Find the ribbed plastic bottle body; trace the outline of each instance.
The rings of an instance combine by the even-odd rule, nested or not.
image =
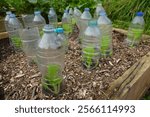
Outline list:
[[[53,27],[57,28],[57,21],[58,23],[57,15],[53,8],[50,8],[49,15],[48,13],[49,24],[55,26]]]
[[[145,24],[143,16],[137,16],[133,19],[132,23],[131,23],[129,28],[128,31],[126,42],[129,46],[134,46],[139,44],[141,40],[144,29],[144,24]]]
[[[101,40],[101,44],[100,53],[102,57],[105,57],[113,55],[112,54],[112,23],[105,14],[104,16],[100,16],[98,20],[99,29],[100,29],[102,37]]]
[[[62,18],[62,26],[64,30],[66,35],[68,36],[72,31],[72,23],[71,18],[67,10],[65,10],[65,11]]]
[[[84,34],[82,42],[82,62],[84,67],[89,70],[93,69],[98,65],[99,61],[100,54],[99,51],[100,47],[101,35],[99,28],[96,26],[88,26],[85,31]]]
[[[42,38],[39,43],[38,48],[37,55],[37,59],[38,65],[42,74],[42,84],[43,90],[45,93],[49,93],[58,94],[60,92],[61,88],[62,80],[63,80],[62,71],[64,67],[64,60],[65,52],[65,48],[61,42],[61,41],[58,40],[56,33],[55,34],[52,28],[50,32],[44,32],[44,34]]]
[[[36,55],[39,39],[40,41],[39,29],[36,27],[32,27],[34,28],[28,28],[18,31],[20,32],[20,36],[22,40],[23,50],[28,58],[28,60],[29,64],[33,62],[34,62],[38,61],[36,59]]]
[[[16,15],[12,14],[11,15],[8,22],[8,29],[9,27],[8,31],[11,45],[13,46],[15,50],[20,50],[18,51],[22,50],[22,43],[21,39],[19,35],[19,30],[23,28],[22,24],[20,22],[15,16]]]
[[[88,22],[92,19],[92,17],[90,13],[88,8],[85,8],[85,9],[83,13],[80,18],[80,26],[79,27],[80,31],[79,38],[80,36],[80,41],[82,41],[84,31],[85,31],[88,26]]]

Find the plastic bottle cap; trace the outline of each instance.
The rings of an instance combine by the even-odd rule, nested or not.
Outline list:
[[[9,18],[10,17],[11,18],[15,18],[17,16],[14,14],[10,14]]]
[[[106,16],[107,15],[106,12],[102,11],[100,12],[100,16]]]
[[[85,8],[84,11],[89,11],[90,9],[89,8]]]
[[[6,14],[9,15],[13,13],[11,11],[7,11]]]
[[[92,20],[88,22],[88,25],[91,26],[97,26],[97,21],[96,20]]]
[[[46,32],[54,32],[54,29],[52,25],[47,24],[47,25],[44,26],[43,31]]]
[[[143,16],[145,14],[142,12],[137,12],[136,15],[139,16]]]
[[[41,14],[41,11],[35,11],[34,14],[36,15]]]
[[[57,33],[64,33],[64,29],[62,28],[56,28],[55,31]]]

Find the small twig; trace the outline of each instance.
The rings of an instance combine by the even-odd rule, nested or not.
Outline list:
[[[33,100],[35,95],[36,87],[34,87],[32,93],[31,100]]]
[[[107,94],[101,90],[99,91],[102,92],[105,96],[107,100],[111,99],[107,96]]]

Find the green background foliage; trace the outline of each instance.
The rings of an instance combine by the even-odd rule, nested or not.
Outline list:
[[[0,13],[3,17],[5,15],[5,11],[9,10],[14,11],[17,15],[25,13],[30,13],[30,14],[34,12],[34,10],[38,9],[42,11],[42,15],[46,18],[47,18],[47,14],[49,10],[50,7],[54,7],[58,15],[60,21],[61,18],[64,10],[69,6],[69,7],[73,7],[77,6],[82,12],[85,7],[89,7],[91,9],[91,13],[94,14],[94,11],[96,7],[96,2],[100,0],[0,0]],[[150,1],[148,0],[101,0],[102,2],[105,9],[109,17],[113,22],[115,27],[123,28],[127,29],[136,12],[139,11],[140,11],[144,12],[144,18],[146,22],[145,33],[150,34],[150,19],[149,21],[150,15]]]
[[[134,17],[136,12],[139,11],[145,12],[144,13],[144,18],[146,22],[145,32],[148,34],[150,34],[150,19],[149,21],[150,15],[150,1],[148,0],[104,0],[104,2],[103,3],[108,15],[113,22],[114,22],[114,26],[116,27],[123,28],[127,29],[131,21]]]

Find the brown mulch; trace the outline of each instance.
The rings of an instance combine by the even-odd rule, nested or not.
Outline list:
[[[117,32],[113,32],[113,56],[111,57],[100,59],[100,63],[99,63],[98,67],[93,70],[89,71],[83,68],[81,62],[81,52],[80,43],[79,45],[76,38],[78,33],[77,31],[73,33],[70,39],[69,49],[66,55],[65,68],[63,73],[64,77],[65,87],[63,92],[57,96],[52,96],[54,95],[47,96],[41,93],[41,75],[36,65],[28,65],[26,55],[22,52],[14,52],[12,48],[9,44],[8,39],[2,40],[0,42],[0,87],[4,88],[5,95],[5,99],[11,99],[15,100],[24,99],[62,99],[66,100],[71,99],[109,99],[105,93],[105,92],[109,87],[110,83],[117,79],[120,76],[128,69],[137,61],[143,56],[147,54],[150,50],[150,41],[142,41],[138,47],[132,48],[127,47],[124,43],[125,35],[121,34]]]

